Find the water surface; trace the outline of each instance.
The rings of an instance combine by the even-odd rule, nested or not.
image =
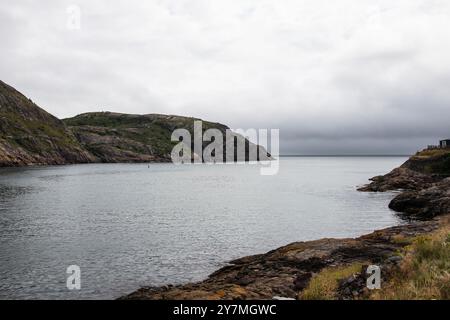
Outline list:
[[[102,164],[10,169],[0,169],[0,299],[81,299],[116,298],[141,286],[156,285],[201,280],[231,259],[251,254],[262,253],[294,241],[316,239],[324,237],[353,237],[400,222],[387,206],[393,195],[389,193],[361,193],[356,191],[356,186],[366,183],[369,177],[387,172],[404,162],[405,158],[395,157],[299,157],[281,159],[279,175],[261,177],[258,166],[237,164],[223,165],[123,164]],[[82,290],[70,292],[66,287],[66,268],[73,264],[81,266]]]

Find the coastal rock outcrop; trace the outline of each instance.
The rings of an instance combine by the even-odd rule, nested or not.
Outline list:
[[[359,191],[382,192],[394,190],[403,191],[390,202],[389,207],[393,210],[400,213],[400,216],[407,219],[429,219],[439,215],[450,213],[450,149],[436,149],[434,150],[425,150],[414,155],[400,167],[383,176],[378,176],[371,179],[371,183],[358,189]]]
[[[406,167],[400,167],[395,169],[389,173],[383,176],[377,176],[370,179],[372,182],[369,184],[358,189],[359,191],[370,192],[383,192],[397,190],[418,190],[432,186],[436,182],[441,179],[437,176],[429,175],[419,172],[410,169]]]
[[[421,190],[429,187],[445,178],[450,176],[450,149],[435,149],[433,150],[424,150],[411,157],[403,164],[398,168],[396,168],[386,175],[373,177],[370,184],[361,187],[357,190],[368,192],[383,192],[395,190]]]

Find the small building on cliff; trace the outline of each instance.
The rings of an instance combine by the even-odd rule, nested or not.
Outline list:
[[[450,148],[450,139],[444,139],[446,140],[441,140],[440,143],[440,148]]]

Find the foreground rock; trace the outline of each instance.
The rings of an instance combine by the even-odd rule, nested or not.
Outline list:
[[[151,287],[142,288],[120,299],[271,299],[275,297],[292,298],[298,298],[303,289],[306,288],[312,276],[327,267],[337,267],[355,263],[380,265],[385,272],[398,262],[397,251],[408,244],[403,239],[428,233],[436,229],[444,223],[448,223],[447,217],[440,217],[429,221],[413,222],[406,225],[384,229],[356,239],[324,239],[313,241],[293,243],[264,254],[246,257],[232,261],[229,265],[217,271],[201,282],[177,286]],[[365,284],[360,275],[355,275],[340,284],[338,299],[345,299],[364,291]]]

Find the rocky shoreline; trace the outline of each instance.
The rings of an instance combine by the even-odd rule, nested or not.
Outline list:
[[[213,273],[205,280],[201,282],[176,286],[150,287],[144,287],[120,299],[173,299],[177,300],[232,299],[272,299],[279,297],[297,299],[302,290],[306,288],[312,276],[327,267],[335,267],[359,262],[363,265],[376,264],[382,268],[384,274],[394,267],[399,260],[397,253],[407,243],[397,240],[409,237],[414,237],[434,231],[442,224],[447,223],[442,218],[429,221],[412,222],[406,225],[384,229],[356,239],[324,239],[313,241],[293,243],[264,254],[246,257],[232,261],[229,265]],[[365,293],[365,280],[357,287],[353,288],[353,282],[357,282],[358,277],[363,277],[365,273],[361,272],[344,281],[341,288],[343,300],[348,294],[353,298]]]
[[[196,300],[211,299],[215,300],[248,299],[305,299],[304,292],[313,277],[324,270],[352,265],[360,269],[339,279],[339,284],[334,299],[360,299],[368,295],[365,272],[367,265],[375,264],[381,267],[384,282],[397,270],[402,258],[398,253],[412,243],[413,239],[425,235],[450,224],[450,178],[448,178],[450,151],[445,151],[441,154],[428,156],[425,152],[412,157],[404,164],[387,175],[372,178],[369,184],[358,189],[363,192],[380,192],[394,190],[402,190],[400,194],[393,199],[389,206],[407,220],[405,224],[376,231],[370,234],[354,239],[326,239],[304,242],[296,242],[264,254],[245,257],[232,261],[228,265],[213,273],[204,281],[181,285],[157,287],[144,287],[119,299],[155,299]]]
[[[417,220],[424,220],[450,213],[450,149],[443,149],[443,150],[431,153],[425,150],[412,157],[401,166],[384,176],[380,176],[372,178],[371,183],[358,189],[359,191],[368,192],[380,192],[398,190],[403,191],[390,202],[389,207],[393,210],[400,213],[403,218]]]

